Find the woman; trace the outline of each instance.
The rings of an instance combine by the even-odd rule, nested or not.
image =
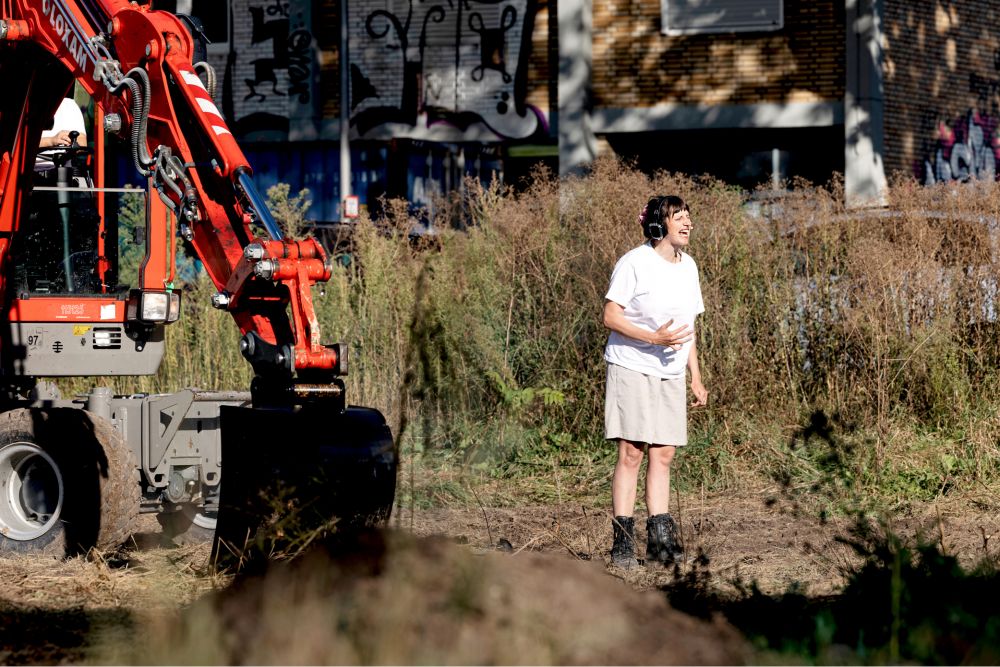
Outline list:
[[[692,227],[688,205],[678,196],[652,197],[638,218],[648,242],[624,254],[614,267],[604,306],[603,323],[611,331],[604,355],[608,365],[605,416],[605,437],[618,442],[618,458],[612,482],[614,544],[612,550],[612,563],[625,569],[637,565],[633,515],[636,497],[638,474],[646,446],[649,454],[645,494],[648,515],[646,560],[670,565],[681,552],[676,524],[669,512],[670,466],[677,448],[687,444],[685,369],[690,371],[693,407],[707,404],[707,392],[701,381],[694,329],[695,317],[704,310],[696,262],[685,252]]]

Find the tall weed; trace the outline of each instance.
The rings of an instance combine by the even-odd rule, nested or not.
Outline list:
[[[650,195],[676,193],[690,202],[694,224],[690,252],[699,264],[706,311],[698,321],[698,350],[710,398],[709,408],[691,413],[692,448],[680,459],[681,483],[731,488],[758,478],[789,479],[802,488],[815,488],[831,473],[815,450],[796,446],[796,438],[817,412],[827,415],[834,438],[851,445],[838,464],[850,482],[834,486],[901,497],[942,493],[962,481],[986,480],[995,473],[997,443],[991,430],[1000,396],[995,370],[1000,360],[1000,336],[997,332],[999,189],[992,184],[919,187],[905,181],[893,184],[887,210],[846,211],[839,180],[821,189],[796,182],[781,197],[759,192],[748,205],[746,193],[711,179],[664,173],[647,176],[614,159],[601,159],[587,176],[558,181],[540,172],[526,191],[515,193],[498,183],[466,182],[461,199],[434,208],[433,238],[411,238],[416,221],[407,202],[383,202],[381,219],[359,218],[346,259],[314,296],[325,339],[345,341],[350,347],[349,400],[383,409],[395,426],[404,425],[408,453],[446,452],[449,461],[511,474],[528,474],[528,461],[567,467],[610,451],[602,438],[606,332],[599,317],[614,261],[643,240],[636,215]],[[189,285],[182,322],[168,327],[168,355],[158,376],[116,386],[161,391],[187,385],[215,388],[248,386],[250,371],[237,352],[238,336],[227,315],[209,308],[210,284]],[[597,483],[607,471],[587,464]],[[281,190],[289,213],[294,218],[295,203]]]

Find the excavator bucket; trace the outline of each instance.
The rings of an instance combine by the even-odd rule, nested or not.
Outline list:
[[[396,481],[397,455],[391,434],[382,414],[374,409],[353,406],[338,412],[315,405],[278,409],[222,407],[221,418],[224,477],[212,557],[216,570],[248,572],[263,567],[268,558],[292,557],[313,545],[334,546],[386,521],[393,505]]]

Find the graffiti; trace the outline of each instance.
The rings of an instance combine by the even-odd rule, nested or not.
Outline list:
[[[929,185],[937,182],[979,180],[995,180],[997,173],[997,160],[1000,155],[1000,139],[997,135],[998,123],[997,119],[970,108],[966,114],[949,123],[939,119],[936,124],[934,139],[935,143],[932,147],[933,155],[926,158],[923,167],[925,184]]]
[[[527,104],[527,71],[537,0],[360,0],[351,4],[351,123],[362,136],[383,125],[410,127],[409,136],[420,139],[435,125],[447,124],[463,133],[476,124],[482,123],[495,137],[524,138],[544,127],[544,114]]]
[[[283,18],[264,20],[265,6],[248,6],[252,21],[251,44],[256,45],[268,41],[272,43],[272,57],[255,59],[251,61],[254,68],[254,79],[244,79],[249,91],[244,98],[245,101],[257,96],[262,101],[267,100],[266,96],[258,92],[256,87],[263,83],[271,83],[271,94],[282,96],[288,94],[277,89],[278,82],[276,70],[282,69],[287,70],[288,76],[292,83],[290,93],[298,93],[300,103],[309,103],[308,86],[304,90],[300,83],[308,77],[308,50],[311,43],[311,34],[302,28],[289,34],[289,20],[287,16],[287,4],[275,3],[265,8],[269,17],[278,14]]]
[[[311,3],[306,0],[232,0],[231,9],[234,17],[223,102],[227,112],[235,115],[237,132],[267,131],[287,134],[292,131],[303,138],[315,136],[318,131],[316,123],[316,49],[311,28]],[[242,15],[247,19],[237,20]]]
[[[272,87],[272,93],[276,95],[285,95],[277,89],[277,69],[284,69],[287,65],[287,48],[288,22],[287,18],[265,21],[264,16],[265,8],[261,6],[251,6],[247,8],[252,20],[252,29],[251,44],[255,45],[268,41],[272,41],[273,47],[273,57],[267,58],[258,58],[251,61],[254,68],[254,78],[244,80],[250,91],[244,98],[245,101],[257,96],[262,101],[266,100],[266,96],[257,92],[256,87],[263,83],[270,83]]]
[[[516,20],[516,11],[513,6],[506,6],[502,14],[499,28],[485,28],[481,14],[477,13],[472,13],[469,18],[469,27],[480,35],[481,48],[480,53],[481,63],[472,69],[471,76],[474,81],[481,81],[484,75],[484,69],[489,68],[500,72],[504,83],[510,83],[512,79],[505,66],[505,34],[513,25]]]

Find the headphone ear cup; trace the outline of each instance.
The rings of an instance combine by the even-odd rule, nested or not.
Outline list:
[[[654,240],[661,240],[664,236],[662,222],[660,218],[661,214],[660,208],[662,203],[662,197],[653,197],[647,205],[647,216],[643,225],[644,236],[649,239]]]

